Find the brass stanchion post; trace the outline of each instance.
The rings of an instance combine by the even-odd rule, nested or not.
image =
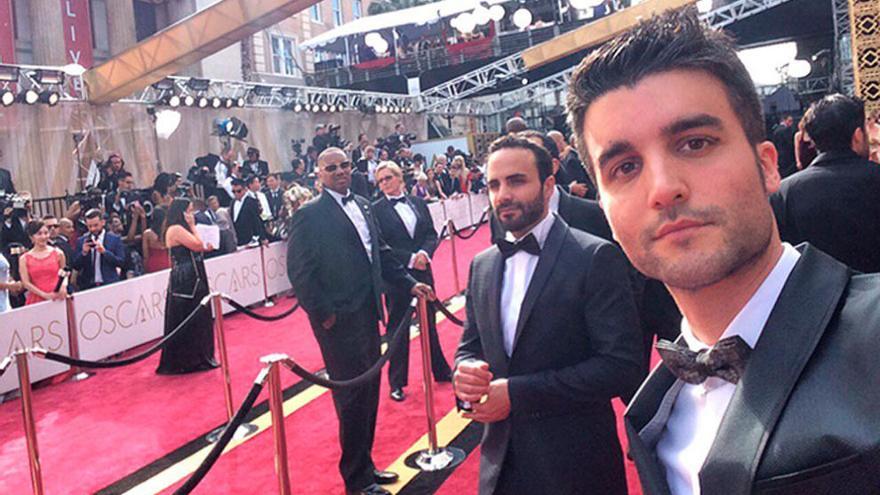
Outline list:
[[[264,307],[274,307],[275,303],[270,299],[268,292],[268,282],[266,272],[265,251],[266,246],[261,244],[260,247],[261,260],[262,272],[262,278],[264,297]]]
[[[428,438],[429,444],[428,449],[421,450],[408,457],[405,462],[412,467],[426,471],[436,471],[451,468],[462,462],[466,456],[462,450],[449,447],[439,447],[437,435],[433,391],[432,364],[427,301],[425,297],[418,297],[419,334],[420,346],[422,359],[423,385],[425,396],[426,414],[428,430]]]
[[[220,293],[213,293],[211,296],[214,315],[214,329],[221,366],[224,389],[224,397],[227,415],[227,420],[231,421],[235,413],[233,401],[230,371],[225,336],[223,316],[222,297]],[[243,422],[236,434],[236,438],[242,438],[252,433],[257,430],[257,426]],[[218,441],[225,427],[221,427],[209,433],[207,440],[212,443]]]
[[[457,294],[461,293],[461,289],[458,269],[457,256],[456,243],[455,226],[453,221],[450,218],[447,223],[447,228],[450,237],[453,271],[454,285],[456,293]]]
[[[291,489],[288,464],[286,438],[284,424],[283,399],[280,372],[280,363],[290,358],[284,354],[271,354],[260,358],[263,364],[270,366],[268,379],[269,395],[269,403],[273,429],[275,470],[278,478],[279,490],[280,495],[290,495]]]
[[[34,495],[43,495],[43,489],[39,456],[37,444],[36,430],[33,412],[32,399],[32,394],[28,364],[28,356],[29,352],[26,350],[19,350],[15,355],[20,387],[22,411],[28,454],[32,487]]]
[[[65,299],[68,327],[69,349],[71,357],[79,358],[77,322],[72,295],[68,295]],[[96,373],[90,372],[78,367],[71,367],[68,378],[67,379],[71,381],[81,381],[89,378]]]

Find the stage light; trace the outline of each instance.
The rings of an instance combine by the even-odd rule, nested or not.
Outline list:
[[[532,13],[528,9],[524,8],[519,8],[513,15],[513,21],[515,26],[520,29],[524,29],[530,25],[531,25],[533,18]]]
[[[39,98],[40,102],[49,106],[53,106],[57,105],[60,101],[60,93],[56,91],[49,90],[45,90],[39,94]]]
[[[212,134],[222,136],[228,136],[240,139],[245,139],[249,132],[247,127],[242,121],[235,117],[230,118],[220,118],[214,119],[214,130]]]
[[[13,82],[17,82],[19,77],[20,70],[18,67],[6,65],[0,65],[0,81]]]
[[[488,24],[491,20],[491,14],[488,8],[480,4],[473,10],[472,15],[477,26],[478,25],[484,25]]]
[[[521,81],[521,83],[523,86],[528,85],[529,81],[528,78],[522,78]]]
[[[299,103],[297,103],[293,106],[293,110],[296,112],[301,112],[303,109],[303,105]]]
[[[407,107],[405,110],[405,111],[407,114],[411,114],[413,111],[414,110],[410,107]]]
[[[373,44],[372,48],[377,55],[384,54],[388,52],[389,46],[388,41],[382,39]]]
[[[381,35],[377,32],[372,32],[365,35],[364,41],[367,46],[372,48],[376,44],[384,40]]]
[[[67,75],[74,77],[80,77],[85,73],[87,69],[81,65],[77,63],[72,63],[66,65],[62,67],[62,71]]]
[[[789,63],[788,68],[788,75],[795,78],[803,78],[809,75],[812,69],[810,62],[806,60],[796,59]]]
[[[699,13],[703,14],[707,13],[712,10],[713,4],[713,0],[698,0],[696,3],[697,8]]]
[[[8,107],[12,105],[15,101],[15,94],[10,90],[6,89],[2,89],[0,92],[0,103],[4,107]]]
[[[225,98],[223,103],[224,103],[225,108],[229,109],[233,107],[235,103],[233,99],[231,98]]]
[[[281,87],[280,90],[281,95],[287,98],[293,98],[297,96],[297,89],[292,87],[284,86],[286,87]]]
[[[261,85],[257,85],[253,87],[253,93],[258,96],[264,97],[267,96],[271,96],[273,91],[273,87]]]
[[[321,104],[321,111],[326,113],[327,112],[329,111],[329,106],[327,104],[323,104],[322,106]]]
[[[211,104],[212,108],[217,109],[219,109],[222,105],[223,104],[222,100],[218,97],[215,97],[211,98]]]
[[[502,20],[506,12],[503,6],[499,4],[497,4],[490,7],[489,10],[491,19],[497,22]]]
[[[210,86],[210,80],[206,79],[192,77],[186,83],[187,87],[188,87],[194,91],[207,91]]]
[[[337,111],[340,112],[344,112],[346,109],[346,107],[342,104],[341,103],[337,105]]]
[[[209,99],[205,96],[199,96],[197,100],[197,107],[201,109],[207,108],[209,104]]]
[[[174,89],[175,85],[173,79],[169,78],[163,78],[163,79],[152,84],[152,87],[157,90],[164,91],[169,91]]]
[[[31,89],[27,89],[19,93],[18,97],[19,101],[24,103],[28,105],[32,105],[36,103],[39,99],[39,94],[35,90]]]
[[[187,96],[184,96],[182,101],[183,105],[187,107],[191,107],[195,105],[196,99],[194,96],[190,95],[185,95]]]
[[[476,19],[471,13],[465,12],[458,16],[458,19],[456,23],[456,27],[460,32],[465,33],[472,33],[476,26]]]
[[[173,108],[179,107],[181,103],[181,99],[180,96],[176,95],[170,95],[165,99],[165,103],[169,106]]]
[[[309,112],[311,111],[311,105],[308,103],[306,103],[303,107],[304,111]]]
[[[59,85],[64,83],[65,76],[63,72],[55,70],[40,69],[33,71],[33,79],[42,85]]]
[[[243,97],[237,97],[239,98],[235,99],[235,106],[242,108],[245,106],[246,102],[245,98]]]
[[[178,111],[164,109],[155,112],[155,125],[157,136],[162,139],[169,139],[171,135],[175,132],[179,125],[181,120],[181,115]]]
[[[335,104],[331,104],[329,107],[329,112],[334,113],[335,113],[337,109]]]

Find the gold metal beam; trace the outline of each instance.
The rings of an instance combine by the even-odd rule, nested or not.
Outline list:
[[[866,111],[869,115],[873,112],[880,111],[880,2],[876,0],[849,0],[850,24],[855,93],[866,103]]]
[[[84,74],[90,102],[97,104],[109,103],[130,95],[206,57],[315,4],[321,0],[221,0],[207,8],[187,17],[144,40]]]
[[[695,0],[647,0],[639,4],[616,12],[610,15],[528,49],[521,54],[526,67],[530,70],[554,61],[576,52],[602,43],[622,32],[633,27],[643,20],[667,10],[675,9],[695,2]]]

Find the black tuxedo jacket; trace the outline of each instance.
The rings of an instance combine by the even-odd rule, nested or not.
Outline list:
[[[371,237],[372,263],[368,257],[356,229],[342,208],[330,194],[324,193],[300,207],[292,218],[287,256],[288,276],[302,306],[313,319],[324,322],[331,314],[353,312],[363,306],[370,297],[374,298],[377,320],[382,318],[382,306],[380,300],[383,278],[387,283],[409,291],[416,282],[393,255],[391,250],[385,243],[368,201],[355,195],[355,199],[368,225]]]
[[[367,177],[364,173],[357,171],[353,171],[351,177],[352,179],[350,188],[353,193],[368,199],[371,197],[370,185],[368,181]]]
[[[276,192],[269,189],[264,189],[263,191],[267,198],[271,211],[272,217],[278,219],[279,213],[283,206],[283,195],[284,191],[282,188],[278,188]]]
[[[547,494],[626,493],[623,463],[610,399],[618,396],[631,397],[641,379],[641,338],[638,316],[628,277],[629,266],[618,247],[589,234],[570,228],[557,217],[548,235],[522,305],[511,358],[504,351],[500,307],[505,259],[495,245],[477,255],[471,264],[464,331],[456,355],[456,363],[473,358],[487,361],[495,378],[508,377],[511,412],[510,418],[486,425],[481,449],[480,494],[493,494],[507,456],[512,455],[519,466],[528,465],[532,476],[541,477]]]
[[[733,495],[880,494],[880,369],[877,365],[880,352],[880,275],[856,275],[849,268],[808,244],[797,247],[802,254],[772,311],[728,407],[700,475],[701,493]],[[669,494],[664,470],[655,457],[654,446],[638,434],[650,420],[666,422],[657,412],[663,396],[675,382],[673,374],[660,364],[642,386],[624,417],[631,451],[646,495]]]
[[[5,191],[5,193],[13,194],[17,192],[16,191],[11,175],[11,171],[1,168],[0,169],[0,190]]]
[[[402,220],[392,204],[383,193],[381,198],[373,203],[373,210],[385,240],[390,247],[394,256],[402,265],[407,266],[412,255],[420,251],[425,251],[429,257],[432,257],[438,245],[438,239],[431,215],[424,200],[413,196],[406,196],[406,200],[414,211],[417,218],[414,237],[410,237]]]
[[[266,237],[265,231],[262,220],[260,217],[260,209],[259,202],[254,198],[250,196],[246,196],[237,218],[233,220],[237,241],[239,246],[249,244],[255,237],[262,240]],[[234,201],[229,207],[230,216],[234,216]]]
[[[880,175],[880,165],[860,157],[852,152],[826,152],[817,156],[808,168],[785,179],[778,192],[772,195],[771,199],[782,239],[793,244],[808,242],[854,269],[866,273],[880,272]]]
[[[251,174],[257,175],[258,177],[265,178],[269,173],[269,167],[267,162],[263,160],[258,160],[254,162],[246,161],[242,162],[242,167]]]

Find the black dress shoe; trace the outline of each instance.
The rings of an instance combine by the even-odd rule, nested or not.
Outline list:
[[[382,485],[395,483],[399,478],[399,474],[389,471],[384,471],[374,470],[374,480],[376,484]]]
[[[346,495],[390,495],[389,491],[374,483],[363,488],[358,490],[346,490]]]
[[[395,388],[391,391],[390,396],[394,401],[401,402],[405,400],[406,396],[402,388]]]

